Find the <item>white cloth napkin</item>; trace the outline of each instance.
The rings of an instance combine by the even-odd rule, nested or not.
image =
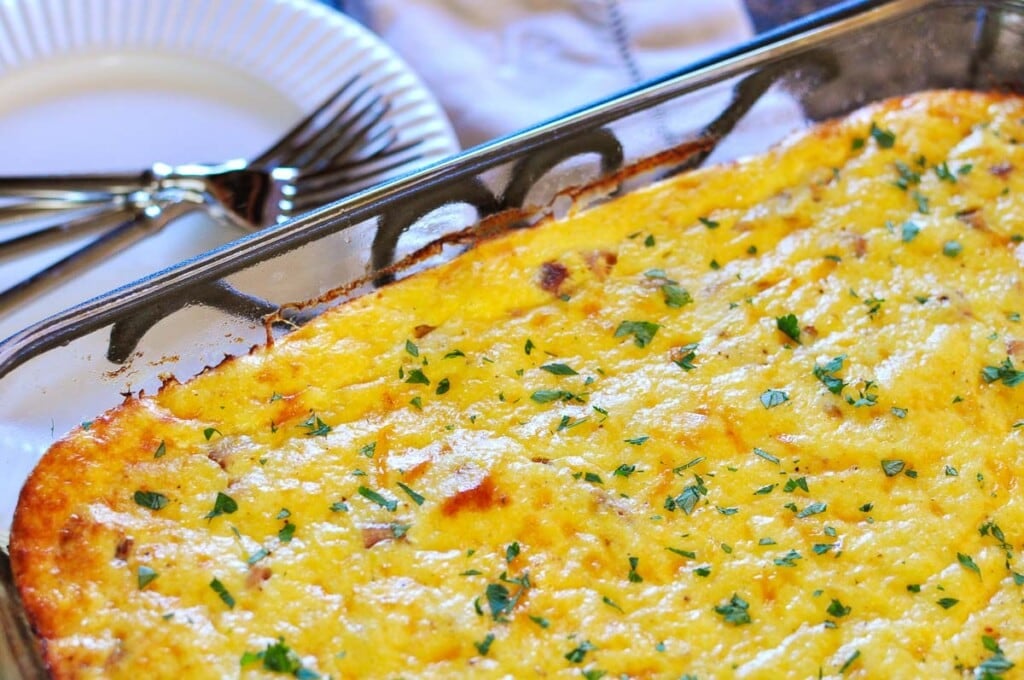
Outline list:
[[[753,31],[741,0],[503,0],[495,3],[476,0],[367,0],[370,27],[398,52],[424,80],[446,110],[464,148],[513,132],[688,64],[745,40]]]

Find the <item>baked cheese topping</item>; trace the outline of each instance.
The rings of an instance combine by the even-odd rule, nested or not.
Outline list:
[[[449,263],[334,309],[283,340],[149,397],[135,398],[66,436],[41,461],[21,496],[10,548],[20,590],[55,677],[354,677],[777,678],[1010,676],[1024,663],[1024,337],[1024,100],[965,92],[933,92],[886,102],[796,136],[764,156],[687,174],[557,222],[487,241]]]

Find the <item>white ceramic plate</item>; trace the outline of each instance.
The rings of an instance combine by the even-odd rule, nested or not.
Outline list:
[[[419,158],[412,164],[391,170],[382,180],[458,151],[455,135],[437,102],[407,66],[373,34],[345,16],[312,0],[5,0],[0,3],[0,174],[20,174],[141,169],[157,161],[176,163],[244,158],[257,154],[355,73],[391,103],[387,117],[402,142],[419,142]],[[59,310],[242,235],[197,215],[172,224],[165,232],[107,261],[102,267],[0,319],[0,338]],[[15,260],[0,260],[0,290],[81,243],[68,243],[66,247]]]

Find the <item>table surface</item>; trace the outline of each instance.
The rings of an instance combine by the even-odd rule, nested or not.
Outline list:
[[[838,4],[838,0],[744,0],[745,4],[753,22],[756,31],[762,32],[822,9]]]

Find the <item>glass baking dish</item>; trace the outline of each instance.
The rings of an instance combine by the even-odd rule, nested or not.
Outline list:
[[[179,381],[281,335],[333,305],[451,257],[489,234],[521,227],[693,167],[762,151],[794,130],[879,99],[930,88],[1017,89],[1024,70],[1024,3],[1007,0],[871,0],[846,3],[759,37],[735,49],[522,132],[473,149],[278,226],[241,239],[54,316],[0,342],[0,465],[7,472],[0,481],[0,544],[4,545],[21,485],[45,449],[64,432],[122,401],[127,393],[153,392],[172,375]],[[8,587],[0,590],[0,615],[7,644],[0,644],[0,678],[38,677],[29,636],[20,622],[16,598]],[[0,577],[8,583],[6,559],[0,555]]]

